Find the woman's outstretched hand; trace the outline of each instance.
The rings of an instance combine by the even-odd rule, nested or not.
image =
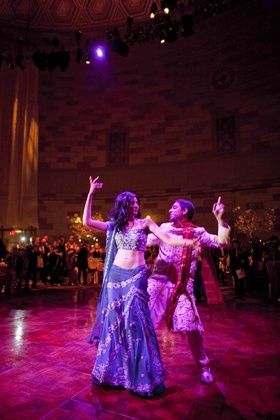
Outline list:
[[[89,194],[94,194],[97,189],[101,189],[103,187],[103,183],[101,182],[97,182],[99,178],[99,176],[97,176],[97,177],[93,179],[91,175],[89,178],[90,183],[90,187]]]
[[[90,186],[89,190],[85,204],[83,214],[83,224],[88,227],[96,230],[105,232],[106,231],[108,227],[107,222],[105,222],[92,218],[92,207],[93,197],[97,189],[101,189],[104,183],[98,182],[99,178],[99,176],[93,179],[91,176],[89,178]]]

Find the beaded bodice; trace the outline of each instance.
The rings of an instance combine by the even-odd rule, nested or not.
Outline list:
[[[120,249],[131,250],[145,251],[146,247],[147,239],[147,235],[143,229],[133,229],[126,231],[122,232],[120,231],[116,232],[115,239],[118,250]]]

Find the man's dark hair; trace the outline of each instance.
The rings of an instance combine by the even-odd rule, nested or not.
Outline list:
[[[182,210],[188,209],[187,216],[188,220],[191,220],[193,217],[195,212],[195,208],[192,202],[184,199],[177,199],[174,201],[178,202]]]

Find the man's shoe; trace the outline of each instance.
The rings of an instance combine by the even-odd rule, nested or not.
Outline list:
[[[214,378],[212,372],[211,373],[211,368],[206,366],[201,368],[200,379],[203,384],[212,384],[214,382]]]

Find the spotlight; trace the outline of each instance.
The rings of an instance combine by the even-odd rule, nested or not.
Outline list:
[[[105,57],[105,50],[102,46],[98,46],[94,48],[94,54],[95,54],[97,58],[102,59]]]
[[[151,7],[150,14],[151,15],[149,15],[151,19],[154,19],[155,17],[155,15],[157,11],[157,4],[154,2]]]
[[[177,4],[177,0],[162,0],[161,3],[161,8],[165,14],[168,14],[175,9]]]
[[[99,57],[103,57],[104,55],[103,51],[99,46],[96,50],[96,55]]]

